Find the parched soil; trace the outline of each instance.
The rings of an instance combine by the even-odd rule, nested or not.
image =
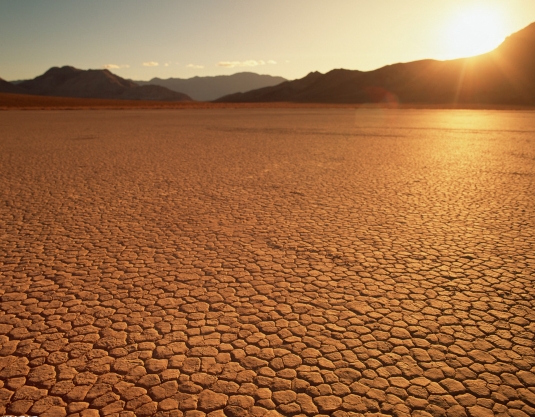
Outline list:
[[[0,414],[51,417],[354,416],[528,417],[535,415],[535,129],[531,112],[352,109],[188,109],[176,110],[8,111],[0,114]]]
[[[253,108],[354,108],[359,106],[354,104],[333,104],[311,103],[221,103],[186,101],[164,101],[97,99],[83,98],[57,97],[26,95],[20,94],[0,93],[0,110],[105,110],[148,109],[156,110],[161,109],[217,109],[234,108],[238,109]]]
[[[263,109],[275,109],[300,108],[317,109],[328,108],[332,109],[357,108],[375,109],[379,108],[420,109],[484,109],[507,110],[533,110],[533,107],[521,106],[470,104],[451,104],[385,103],[366,103],[362,104],[354,103],[339,104],[335,103],[305,103],[283,102],[248,103],[218,103],[210,102],[182,101],[175,102],[169,101],[96,99],[40,96],[4,93],[0,93],[0,110],[116,110],[139,109],[165,110],[174,109],[242,109],[256,108]]]

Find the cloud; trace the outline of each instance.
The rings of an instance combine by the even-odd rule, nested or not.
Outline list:
[[[264,65],[269,64],[276,64],[276,61],[272,60],[268,60],[267,62],[263,60],[248,60],[246,61],[221,61],[216,64],[217,66],[230,68],[239,67],[252,67]]]
[[[205,67],[202,65],[188,64],[187,67],[190,68],[198,69],[202,69]]]
[[[129,68],[130,66],[126,64],[121,65],[113,64],[107,64],[102,67],[105,69],[114,69]]]
[[[152,67],[158,66],[159,64],[158,62],[150,61],[149,62],[145,62],[144,61],[143,66]]]

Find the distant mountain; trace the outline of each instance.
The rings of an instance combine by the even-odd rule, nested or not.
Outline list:
[[[25,90],[16,86],[11,83],[0,78],[0,93],[24,94],[26,94]]]
[[[23,81],[13,87],[17,88],[28,94],[50,96],[86,98],[99,98],[133,100],[189,101],[193,100],[188,95],[157,86],[139,86],[135,83],[117,76],[106,70],[82,70],[68,66],[51,68],[42,75],[30,80]]]
[[[535,22],[524,29],[510,36],[494,51],[475,57],[445,61],[425,60],[391,65],[367,72],[339,69],[323,74],[314,72],[299,80],[285,82],[275,86],[225,96],[215,101],[222,102],[276,102],[280,101],[301,102],[346,103],[386,102],[417,103],[466,103],[516,105],[535,105]]]
[[[174,91],[178,91],[186,94],[196,100],[203,101],[211,101],[228,94],[247,91],[264,87],[277,85],[287,80],[283,77],[264,75],[248,72],[243,72],[230,75],[199,77],[195,77],[187,79],[175,78],[164,79],[154,78],[149,81],[133,81],[140,85],[157,85],[162,86]]]

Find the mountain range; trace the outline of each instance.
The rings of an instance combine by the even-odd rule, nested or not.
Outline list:
[[[520,31],[511,35],[496,49],[488,53],[473,57],[445,61],[425,60],[390,65],[371,71],[336,69],[325,74],[313,72],[298,80],[286,81],[282,78],[250,73],[240,73],[229,76],[160,79],[155,78],[148,82],[126,80],[106,70],[82,70],[67,66],[51,68],[42,75],[33,79],[12,83],[0,79],[0,93],[87,98],[98,98],[131,100],[192,101],[190,95],[199,100],[211,100],[230,103],[239,102],[351,103],[383,102],[395,106],[399,103],[432,104],[455,104],[522,105],[535,106],[535,22]],[[229,91],[233,93],[214,100],[218,96]]]
[[[313,72],[301,79],[285,82],[278,85],[225,96],[216,102],[305,102],[336,103],[366,103],[371,102],[441,104],[452,103],[466,103],[512,105],[535,105],[535,22],[524,29],[511,35],[496,49],[488,53],[473,57],[446,61],[424,60],[390,65],[368,72],[340,69],[333,70],[325,74]]]
[[[173,91],[161,86],[153,85],[140,86],[130,80],[126,80],[106,70],[83,70],[68,66],[51,68],[43,74],[33,79],[20,82],[15,85],[3,80],[0,83],[0,92],[9,93],[48,96],[86,98],[96,98],[130,100],[184,101],[193,101],[190,97],[185,94]]]
[[[276,85],[286,81],[283,77],[264,75],[248,72],[243,72],[230,75],[213,76],[201,77],[197,76],[189,79],[173,78],[166,79],[154,78],[149,81],[133,81],[139,85],[158,85],[169,89],[175,91],[187,94],[195,100],[204,101],[211,101],[228,94],[243,92],[255,89]]]

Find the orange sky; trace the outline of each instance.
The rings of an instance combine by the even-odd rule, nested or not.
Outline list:
[[[300,78],[312,71],[326,72],[334,68],[369,70],[393,63],[429,58],[448,59],[479,52],[498,43],[500,39],[535,21],[535,0],[361,0],[357,1],[337,0],[272,0],[268,2],[256,0],[202,0],[196,1],[160,0],[155,2],[132,0],[58,0],[47,2],[35,1],[1,0],[0,5],[0,77],[9,80],[33,78],[53,66],[71,65],[80,68],[107,68],[122,77],[140,80],[175,77],[185,78],[248,71],[283,76],[290,79]]]

